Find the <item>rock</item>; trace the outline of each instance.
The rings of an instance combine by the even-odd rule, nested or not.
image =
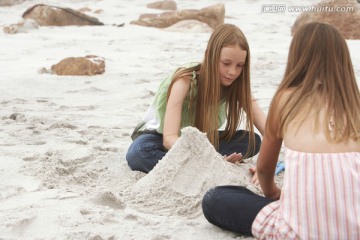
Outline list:
[[[301,26],[308,23],[315,22],[320,22],[329,24],[337,28],[342,34],[346,39],[360,39],[360,6],[356,0],[325,0],[313,5],[316,11],[306,12],[301,13],[296,20],[293,25],[291,31],[292,36],[296,30]],[[354,11],[335,11],[338,7],[343,8],[349,7]],[[334,11],[330,10],[334,9]]]
[[[23,3],[25,0],[0,0],[0,6],[11,6]]]
[[[151,27],[164,28],[168,27],[180,21],[187,20],[195,20],[206,23],[213,29],[220,25],[224,23],[225,11],[224,4],[217,4],[198,10],[188,9],[179,11],[165,12],[161,14],[144,14],[140,16],[138,20],[129,22],[132,24],[135,24],[143,26]]]
[[[72,57],[66,58],[62,60],[58,63],[54,65],[51,66],[51,68],[52,72],[58,75],[87,75],[89,76],[97,74],[101,74],[105,72],[105,63],[104,59],[96,56],[92,56],[78,57]]]
[[[164,10],[177,10],[177,5],[175,1],[169,0],[165,0],[163,1],[159,1],[147,4],[146,6],[149,8]]]
[[[164,28],[164,30],[174,32],[208,32],[210,33],[214,30],[211,28],[205,23],[195,20],[182,20],[184,21],[180,21],[168,27]]]
[[[25,11],[22,16],[25,19],[29,19],[27,18],[34,19],[41,26],[58,26],[77,25],[81,26],[86,25],[105,25],[96,18],[92,17],[85,14],[75,10],[68,8],[62,8],[54,6],[50,6],[42,4],[37,4],[30,8]]]
[[[21,33],[25,33],[32,29],[36,29],[40,27],[39,26],[38,24],[35,20],[29,19],[24,20],[26,21],[18,22],[20,23],[10,25],[3,28],[3,32],[9,34]]]

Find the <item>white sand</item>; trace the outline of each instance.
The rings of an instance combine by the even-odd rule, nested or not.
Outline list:
[[[125,153],[131,142],[130,135],[134,127],[146,111],[161,80],[178,65],[192,61],[201,61],[210,33],[193,26],[189,32],[175,31],[181,24],[168,30],[148,28],[128,24],[142,13],[156,13],[161,11],[145,8],[149,1],[103,0],[46,0],[42,1],[34,0],[10,7],[0,7],[0,28],[19,22],[24,11],[35,3],[41,3],[78,9],[86,7],[92,10],[89,14],[96,17],[107,25],[98,27],[42,27],[14,35],[0,34],[0,239],[149,239],[153,240],[172,239],[235,239],[244,237],[220,229],[209,224],[202,215],[200,203],[203,193],[210,187],[220,184],[247,184],[249,177],[246,165],[237,166],[223,161],[200,133],[193,129],[186,129],[182,138],[157,167],[148,175],[130,171],[125,160]],[[266,113],[270,100],[284,72],[290,39],[290,28],[299,13],[261,13],[262,4],[277,4],[298,5],[300,1],[262,0],[226,1],[180,0],[177,9],[198,9],[217,3],[224,3],[226,10],[225,22],[236,24],[245,32],[251,46],[251,67],[253,93]],[[63,58],[84,56],[90,54],[102,57],[106,60],[106,72],[102,75],[87,77],[66,77],[37,73],[41,67],[49,68]],[[348,41],[357,78],[360,79],[360,41]],[[309,5],[313,0],[303,0],[300,4]],[[113,27],[114,24],[126,23],[124,27]],[[98,9],[104,10],[99,15],[93,12]]]
[[[167,216],[178,215],[188,218],[198,217],[202,215],[201,206],[201,200],[206,191],[212,187],[219,185],[230,184],[248,186],[250,185],[251,175],[249,171],[250,164],[233,164],[225,161],[216,151],[207,139],[206,135],[193,128],[190,127],[183,129],[181,138],[176,143],[168,153],[159,163],[154,170],[130,187],[130,192],[125,194],[127,198],[127,202],[141,211],[145,211],[149,213],[156,213]],[[254,185],[249,187],[256,189]]]

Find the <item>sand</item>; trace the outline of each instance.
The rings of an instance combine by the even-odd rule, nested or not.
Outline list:
[[[98,18],[106,25],[94,27],[43,27],[26,29],[21,33],[11,35],[0,32],[0,195],[0,239],[141,239],[160,240],[244,239],[241,235],[225,231],[208,223],[201,213],[201,200],[204,193],[213,186],[225,184],[241,184],[258,191],[249,181],[248,167],[254,164],[256,157],[247,164],[236,165],[226,162],[216,153],[203,134],[192,128],[184,129],[183,136],[151,173],[132,172],[127,165],[125,158],[126,151],[131,142],[130,134],[147,109],[160,82],[174,69],[184,63],[201,60],[210,34],[207,28],[190,24],[179,24],[169,29],[149,28],[128,24],[142,13],[158,13],[162,11],[145,8],[148,1],[104,0],[47,0],[41,1],[33,0],[9,7],[0,7],[0,28],[22,21],[21,14],[33,4],[41,3],[77,9],[88,7],[90,15]],[[217,3],[224,3],[226,11],[225,22],[236,24],[246,33],[251,49],[251,65],[252,91],[262,109],[267,112],[271,98],[284,73],[292,25],[299,13],[292,12],[278,13],[261,13],[263,4],[276,4],[299,5],[298,1],[275,0],[270,2],[265,0],[227,1],[183,0],[177,1],[178,9],[199,9]],[[41,72],[66,57],[78,57],[87,55],[96,55],[104,58],[106,63],[105,74],[92,76],[58,76]],[[348,41],[357,79],[360,79],[360,43],[357,39]],[[313,0],[303,0],[302,5],[312,4]],[[120,28],[112,25],[121,23],[126,24]],[[102,9],[101,13],[94,13],[98,9]]]
[[[124,194],[131,206],[149,213],[155,213],[166,216],[177,215],[188,218],[194,218],[202,216],[201,203],[202,198],[206,191],[215,186],[230,184],[248,186],[256,190],[256,186],[251,186],[251,175],[249,171],[251,164],[233,164],[226,161],[214,148],[203,133],[199,132],[196,128],[188,127],[183,129],[181,137],[167,154],[156,166],[150,173],[143,177],[133,185],[128,193]]]

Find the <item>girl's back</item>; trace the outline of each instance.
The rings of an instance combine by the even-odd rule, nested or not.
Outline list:
[[[360,141],[356,141],[349,139],[348,141],[333,143],[335,142],[329,142],[327,138],[324,130],[326,129],[331,130],[336,123],[331,121],[327,123],[327,126],[324,126],[325,107],[320,110],[318,124],[318,131],[315,131],[315,127],[314,124],[316,120],[315,117],[315,110],[310,110],[308,114],[305,113],[309,110],[305,108],[311,108],[310,103],[309,106],[304,106],[303,113],[306,116],[304,120],[299,127],[295,120],[291,121],[287,128],[284,132],[283,140],[286,147],[300,152],[317,153],[332,153],[355,152],[360,152]],[[302,113],[299,113],[300,117]]]
[[[292,238],[298,236],[303,239],[358,239],[360,235],[360,224],[359,220],[360,210],[359,206],[360,192],[360,180],[359,176],[360,168],[360,141],[351,139],[339,142],[331,142],[326,135],[329,130],[332,137],[336,122],[324,120],[327,112],[326,104],[321,108],[321,99],[305,103],[301,111],[290,121],[282,132],[285,148],[284,161],[286,169],[284,179],[282,194],[278,203],[274,203],[273,209],[277,210],[272,214],[276,215],[280,213],[281,217],[277,217],[277,225],[284,226],[276,231],[275,236],[281,238]],[[280,106],[287,102],[293,94],[293,90],[288,90],[280,96]],[[261,229],[268,224],[265,219]]]
[[[282,131],[283,141],[285,146],[284,159],[285,169],[284,180],[280,199],[263,208],[257,216],[253,226],[253,234],[260,239],[352,239],[360,239],[360,224],[359,220],[360,210],[359,200],[360,196],[360,141],[350,140],[335,143],[328,140],[327,134],[329,130],[331,137],[335,122],[328,122],[324,121],[326,114],[326,104],[321,108],[321,98],[318,102],[309,100]],[[294,89],[290,89],[279,94],[278,109],[275,109],[276,117],[282,116],[281,110],[294,94]],[[279,117],[274,121],[279,123]]]

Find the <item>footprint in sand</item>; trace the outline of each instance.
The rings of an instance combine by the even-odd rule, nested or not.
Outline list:
[[[9,118],[15,121],[20,121],[22,122],[26,120],[25,115],[21,113],[14,113],[10,115]]]
[[[42,141],[36,141],[34,142],[26,143],[26,145],[44,145],[48,142]]]
[[[38,103],[42,103],[46,106],[51,106],[49,107],[56,106],[57,106],[57,104],[49,100],[51,99],[48,98],[40,98],[36,99],[37,104]]]
[[[140,79],[136,81],[135,80],[135,84],[139,84],[148,83],[151,81],[147,79]]]
[[[77,127],[69,123],[61,121],[60,121],[58,122],[57,122],[48,127],[46,130],[50,130],[55,129],[64,128],[73,129],[71,130],[77,129]]]
[[[93,105],[88,105],[90,106],[77,106],[76,109],[80,111],[84,111],[95,110],[97,107]]]
[[[35,155],[27,157],[25,157],[24,156],[23,161],[30,161],[28,162],[38,160],[40,156],[38,155],[40,154],[35,154]]]
[[[80,145],[87,145],[90,143],[88,141],[84,140],[70,140],[72,141],[67,141],[65,142],[74,143]]]
[[[106,92],[108,91],[95,87],[91,87],[86,89],[80,90],[67,91],[66,93],[95,93]]]
[[[101,205],[103,206],[107,206],[114,209],[122,209],[126,208],[126,204],[118,198],[111,192],[104,192],[96,195],[92,200],[95,204]]]
[[[104,239],[109,240],[113,240],[118,239],[114,236],[106,237],[102,237],[99,235],[95,235],[94,237],[90,237],[89,240],[106,240]]]
[[[116,152],[114,153],[118,152],[118,148],[114,147],[109,147],[95,146],[94,149],[99,151],[112,152]]]
[[[139,216],[135,214],[127,214],[123,217],[127,220],[136,221],[139,219]]]
[[[158,235],[150,239],[153,240],[164,240],[171,239],[173,238],[169,235],[164,234]]]
[[[24,218],[14,223],[7,224],[7,227],[10,227],[14,232],[21,233],[25,232],[26,228],[33,223],[36,217],[37,216],[32,216],[30,217]]]
[[[133,221],[136,222],[137,225],[150,226],[155,226],[159,225],[159,221],[157,221],[153,219],[144,218],[143,216],[138,215],[135,213],[127,213],[124,218],[127,220]]]

